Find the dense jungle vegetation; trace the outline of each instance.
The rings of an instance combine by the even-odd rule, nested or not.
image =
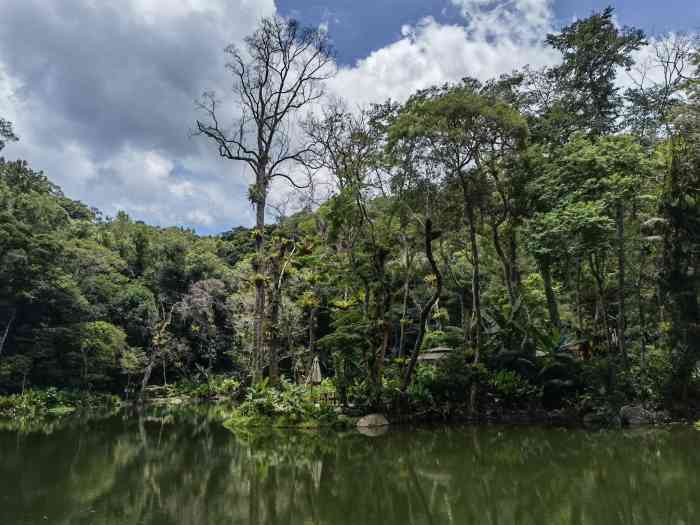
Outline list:
[[[194,140],[208,140],[222,157],[247,165],[254,177],[248,196],[256,211],[257,225],[202,237],[188,228],[150,226],[121,213],[112,218],[70,198],[26,160],[0,160],[0,394],[54,387],[137,397],[149,385],[188,385],[201,395],[256,392],[276,407],[309,378],[316,358],[328,389],[342,403],[356,406],[424,409],[478,414],[490,409],[619,406],[630,401],[687,412],[700,404],[700,52],[693,38],[680,35],[649,39],[638,29],[618,27],[609,8],[545,38],[562,55],[559,65],[541,70],[526,68],[483,83],[472,78],[420,91],[401,104],[391,101],[356,111],[323,97],[323,82],[334,73],[329,36],[282,18],[264,19],[242,48],[227,48],[241,119],[233,128],[225,127],[213,94],[202,98]],[[297,186],[300,192],[330,188],[328,196],[270,224],[265,221],[273,183]],[[10,122],[0,120],[0,148],[16,138]],[[422,351],[446,347],[444,360],[420,361]],[[649,62],[634,63],[634,57],[648,50]]]

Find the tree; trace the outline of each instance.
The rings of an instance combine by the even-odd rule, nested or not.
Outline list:
[[[677,131],[669,143],[669,152],[666,156],[668,163],[661,196],[660,211],[665,223],[661,272],[661,286],[670,311],[672,352],[674,356],[675,377],[680,387],[682,400],[687,400],[689,383],[700,356],[700,266],[700,153],[700,60],[700,51],[695,51],[694,60],[696,67],[695,77],[688,83],[689,101],[678,114],[675,124]]]
[[[255,182],[250,186],[248,196],[256,209],[256,258],[254,264],[256,274],[256,291],[254,341],[257,364],[254,371],[254,380],[261,378],[265,339],[264,334],[266,291],[266,278],[264,264],[265,248],[264,244],[265,210],[271,184],[274,179],[282,179],[296,187],[300,187],[288,170],[295,163],[302,163],[311,150],[311,145],[292,133],[295,115],[323,96],[323,82],[332,76],[334,70],[329,41],[326,33],[322,30],[302,28],[295,20],[274,17],[263,19],[254,33],[245,40],[245,52],[231,45],[225,50],[230,59],[227,67],[234,80],[233,90],[241,114],[235,126],[231,130],[221,124],[221,114],[213,93],[205,94],[198,107],[208,116],[206,120],[197,120],[197,133],[206,137],[215,143],[222,158],[246,163],[253,173]]]
[[[6,146],[7,142],[14,142],[19,140],[13,131],[12,123],[6,119],[0,118],[0,152]]]
[[[81,325],[79,330],[80,344],[80,351],[82,358],[82,376],[83,386],[104,386],[112,381],[116,375],[121,356],[125,353],[128,348],[126,341],[126,333],[120,328],[104,321],[96,321]]]
[[[653,43],[653,56],[636,66],[634,73],[629,74],[635,84],[624,93],[627,103],[626,126],[645,143],[652,144],[663,138],[671,135],[674,109],[680,108],[683,98],[683,92],[691,64],[693,45],[693,38],[681,33],[667,35]],[[660,80],[654,81],[657,76]]]
[[[402,393],[405,394],[407,389],[411,383],[413,378],[413,374],[424,339],[426,328],[426,324],[431,311],[438,300],[442,292],[443,281],[442,274],[436,262],[433,252],[433,242],[440,237],[440,232],[433,230],[432,220],[429,216],[424,223],[424,231],[425,253],[430,265],[435,283],[434,290],[427,302],[419,308],[419,319],[418,334],[415,340],[408,364],[404,372],[400,388]]]
[[[356,115],[350,114],[340,106],[327,107],[321,119],[310,119],[305,127],[317,145],[315,149],[315,163],[332,174],[337,194],[331,200],[330,236],[336,241],[338,256],[351,268],[352,286],[359,286],[363,307],[362,315],[365,340],[362,346],[363,362],[367,369],[372,401],[377,402],[381,393],[384,364],[391,340],[391,323],[390,319],[391,297],[390,280],[387,269],[396,235],[397,202],[387,198],[389,191],[387,184],[388,174],[383,164],[382,151],[384,121],[393,109],[392,104],[375,106]]]
[[[595,136],[607,134],[616,130],[622,105],[615,79],[619,68],[631,69],[633,62],[632,54],[646,43],[642,30],[626,27],[618,28],[613,20],[614,8],[608,7],[603,11],[576,22],[562,29],[561,33],[547,35],[546,43],[562,53],[563,63],[549,71],[549,78],[555,82],[561,95],[558,101],[549,111],[549,116],[558,116],[574,126],[569,131],[585,131]]]
[[[435,165],[444,176],[457,182],[463,194],[463,222],[468,229],[473,269],[472,290],[472,310],[474,314],[474,364],[478,364],[481,358],[482,336],[481,276],[478,239],[477,210],[485,195],[489,184],[489,177],[497,167],[503,154],[524,144],[528,136],[527,124],[517,111],[494,97],[479,93],[478,82],[466,80],[461,86],[419,93],[410,100],[392,125],[389,140],[390,145],[405,140],[419,141],[420,154],[424,163]],[[475,403],[475,391],[472,396],[472,410]]]

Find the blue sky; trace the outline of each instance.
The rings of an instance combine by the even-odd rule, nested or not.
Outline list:
[[[463,20],[457,7],[447,0],[335,0],[329,1],[307,0],[278,0],[277,5],[280,12],[309,24],[316,25],[326,21],[335,42],[340,63],[350,64],[368,55],[371,51],[384,47],[400,37],[400,27],[405,24],[414,24],[426,16],[433,16],[439,23],[462,24]],[[584,17],[611,4],[616,10],[618,18],[623,24],[639,27],[652,34],[676,30],[692,31],[700,29],[700,0],[556,0],[553,4],[555,18],[559,25],[567,24],[573,17]]]
[[[67,195],[99,208],[112,217],[121,209],[137,219],[164,226],[183,225],[207,234],[253,223],[253,211],[246,197],[251,175],[245,166],[220,159],[210,143],[190,137],[197,115],[194,102],[204,91],[215,90],[225,107],[233,108],[223,49],[228,43],[240,44],[261,17],[277,14],[296,17],[308,25],[326,24],[337,49],[338,74],[328,85],[328,94],[345,99],[351,109],[390,98],[401,101],[418,89],[471,76],[484,80],[529,64],[534,68],[555,64],[560,57],[542,44],[545,34],[608,4],[593,0],[73,0],[0,0],[0,117],[11,119],[21,139],[1,152],[6,158],[24,158],[60,185]],[[619,23],[641,27],[652,35],[672,30],[700,30],[700,0],[621,0],[613,3]],[[272,202],[286,201],[285,188],[274,188]],[[640,52],[640,61],[650,54],[650,49]]]

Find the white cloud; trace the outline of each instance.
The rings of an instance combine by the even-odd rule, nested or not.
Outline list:
[[[23,9],[0,8],[0,14],[15,15],[19,24],[31,17],[43,17],[48,42],[57,42],[60,48],[46,54],[47,48],[30,49],[30,64],[10,60],[0,38],[0,113],[14,121],[23,141],[9,147],[5,153],[29,159],[34,167],[44,170],[71,195],[114,215],[121,208],[135,217],[162,225],[187,224],[207,230],[252,223],[253,215],[246,198],[249,179],[245,165],[220,160],[211,146],[202,140],[187,141],[184,137],[194,120],[193,101],[204,89],[217,88],[224,95],[230,80],[224,75],[222,47],[231,41],[240,41],[262,16],[275,13],[274,0],[66,0],[86,26],[111,23],[80,37],[80,61],[67,61],[77,43],[68,44],[72,34],[70,16],[63,10],[46,10],[38,0],[28,0]],[[529,63],[535,66],[553,63],[557,56],[540,44],[545,31],[551,30],[552,14],[548,0],[450,0],[461,8],[466,25],[444,25],[430,17],[400,28],[402,37],[348,68],[342,68],[329,89],[353,105],[392,99],[403,100],[418,89],[468,76],[486,79]],[[275,185],[271,202],[286,201],[289,188]],[[54,68],[31,61],[43,55],[58,62]],[[122,34],[113,28],[123,23]]]
[[[544,33],[551,30],[553,18],[552,0],[452,0],[453,4],[460,8],[463,14],[468,19],[468,28],[471,38],[475,40],[485,40],[491,38],[506,39],[527,44],[538,43],[543,39]]]
[[[245,167],[221,160],[204,140],[186,138],[196,118],[194,101],[206,89],[216,89],[223,94],[229,91],[230,79],[224,67],[223,47],[232,42],[241,42],[261,17],[275,14],[274,0],[66,0],[58,10],[39,0],[26,0],[0,4],[0,99],[0,115],[12,121],[21,141],[10,145],[1,153],[9,158],[26,158],[34,169],[44,170],[68,195],[81,200],[111,216],[122,209],[135,218],[162,225],[190,225],[206,231],[220,231],[234,225],[251,223],[251,213],[246,197],[247,180]],[[31,22],[38,37],[24,43],[17,32],[26,31]]]
[[[113,215],[121,208],[139,219],[162,225],[189,225],[205,231],[220,231],[233,225],[253,223],[253,213],[246,196],[250,177],[246,165],[220,159],[212,145],[201,139],[186,139],[196,116],[193,101],[205,89],[217,88],[223,96],[229,92],[230,80],[224,69],[222,48],[231,41],[240,42],[261,17],[275,13],[274,0],[63,0],[61,9],[48,7],[43,0],[0,2],[0,64],[0,115],[13,121],[22,141],[8,145],[3,155],[28,159],[35,169],[42,169],[70,195]],[[542,44],[546,33],[555,30],[551,0],[446,0],[461,9],[464,24],[441,24],[430,16],[412,25],[399,26],[401,38],[348,67],[343,67],[329,85],[331,94],[344,98],[352,106],[393,99],[401,102],[417,90],[468,76],[485,80],[529,64],[535,68],[556,63],[560,55]],[[271,202],[285,202],[289,187],[276,183]],[[37,24],[32,40],[21,38],[29,22]],[[648,48],[639,56],[649,56]]]
[[[388,98],[401,101],[417,90],[469,76],[484,80],[509,72],[528,64],[534,67],[555,64],[559,55],[542,44],[546,32],[553,30],[551,4],[550,0],[451,0],[459,6],[465,18],[465,26],[439,23],[429,16],[413,26],[404,25],[401,29],[402,38],[388,46],[374,52],[353,67],[341,69],[338,75],[331,83],[331,91],[355,104],[380,102]]]

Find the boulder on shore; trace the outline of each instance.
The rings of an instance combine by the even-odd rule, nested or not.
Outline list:
[[[636,426],[649,425],[654,423],[654,414],[640,406],[627,405],[622,407],[620,410],[620,418],[623,424],[631,426]]]
[[[357,423],[357,428],[366,428],[381,427],[388,426],[389,422],[385,416],[381,414],[370,414],[361,418]]]

